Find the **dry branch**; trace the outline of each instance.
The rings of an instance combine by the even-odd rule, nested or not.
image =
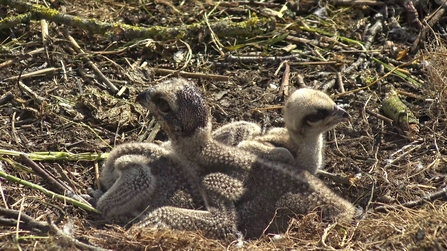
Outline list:
[[[85,204],[79,201],[53,192],[41,186],[8,174],[2,171],[0,171],[0,177],[2,177],[6,179],[7,180],[20,184],[30,188],[35,189],[51,197],[51,198],[55,198],[61,201],[70,203],[71,204],[90,212],[101,213],[96,209],[91,206],[92,205]]]
[[[22,212],[16,210],[8,209],[0,207],[0,225],[15,226],[18,224],[19,228],[41,233],[47,233],[51,232],[66,240],[67,240],[83,250],[87,250],[104,251],[109,249],[104,249],[87,244],[79,241],[58,228],[48,217],[47,222],[38,221]]]
[[[435,192],[431,193],[416,200],[410,201],[407,202],[399,205],[390,205],[380,206],[374,209],[377,211],[381,212],[385,212],[385,211],[399,208],[404,207],[411,208],[422,205],[428,202],[445,197],[447,197],[447,186]]]
[[[180,71],[167,69],[161,68],[152,68],[150,69],[154,71],[154,73],[164,76],[168,75],[181,76],[187,78],[197,78],[208,79],[212,79],[216,81],[226,81],[230,80],[228,76],[212,74],[202,73],[195,73]]]
[[[119,90],[99,69],[96,65],[96,64],[91,61],[88,57],[82,56],[82,58],[90,67],[96,74],[97,77],[104,82],[113,94],[116,94]],[[72,45],[74,50],[79,54],[84,54],[85,56],[85,53],[81,48],[74,38],[67,33],[69,32],[65,32],[64,34]]]
[[[226,20],[210,23],[209,30],[206,23],[204,22],[187,25],[182,25],[175,27],[153,26],[148,28],[118,23],[106,23],[92,18],[86,19],[71,15],[60,13],[59,11],[35,4],[31,4],[24,1],[16,0],[0,0],[0,4],[10,6],[16,8],[22,12],[29,12],[31,20],[38,20],[42,19],[79,28],[90,32],[96,34],[109,36],[115,39],[128,38],[126,39],[147,38],[152,38],[158,40],[183,39],[188,38],[197,38],[199,34],[204,32],[208,35],[211,29],[214,34],[220,37],[242,37],[255,36],[275,29],[275,21],[272,19],[253,17],[247,20],[238,23]],[[1,22],[0,27],[6,28]]]
[[[30,167],[37,174],[46,180],[60,191],[73,190],[67,187],[67,186],[58,180],[50,173],[47,170],[43,169],[36,163],[27,156],[25,154],[21,154],[20,157],[21,161],[26,165]]]
[[[410,53],[415,53],[419,47],[420,43],[424,42],[428,32],[431,31],[433,26],[440,21],[441,17],[443,17],[445,12],[446,7],[446,3],[444,2],[435,12],[428,21],[425,22],[426,24],[421,30],[419,34],[417,39],[414,42],[410,48]]]
[[[59,68],[54,67],[50,67],[48,68],[47,68],[24,74],[7,78],[4,79],[4,81],[14,80],[21,79],[25,79],[29,78],[36,77],[44,76],[50,73],[55,72],[59,70]]]
[[[15,226],[17,226],[17,221],[19,221],[19,228],[24,229],[36,232],[45,233],[49,231],[49,229],[48,225],[44,222],[37,221],[33,218],[27,215],[23,212],[18,211],[16,210],[0,207],[0,225]]]
[[[19,157],[22,153],[28,157],[33,160],[44,161],[66,160],[69,161],[97,161],[106,159],[108,157],[108,153],[101,153],[103,154],[95,153],[80,153],[76,154],[67,152],[36,152],[26,153],[17,151],[0,149],[0,155],[14,156]]]
[[[34,172],[46,180],[51,184],[56,187],[59,191],[61,193],[65,194],[65,196],[69,197],[78,201],[85,204],[89,204],[85,199],[75,193],[73,189],[69,186],[65,184],[54,176],[54,175],[47,171],[48,170],[43,169],[26,155],[24,154],[20,154],[20,158],[22,162],[33,169]]]
[[[32,51],[28,52],[24,55],[17,58],[7,60],[1,63],[0,64],[0,69],[13,64],[21,60],[27,60],[31,59],[34,55],[44,52],[44,48],[39,48]],[[1,24],[6,18],[2,20],[0,20],[0,30],[2,29]],[[23,76],[22,74],[22,78],[23,80]]]

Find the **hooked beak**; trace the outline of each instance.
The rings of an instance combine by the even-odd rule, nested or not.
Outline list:
[[[339,122],[349,122],[351,121],[351,117],[350,116],[345,110],[340,107],[336,105],[332,114],[332,116]]]
[[[152,90],[151,89],[147,89],[139,94],[138,95],[136,98],[135,102],[141,104],[143,107],[148,108],[149,102],[151,99]]]

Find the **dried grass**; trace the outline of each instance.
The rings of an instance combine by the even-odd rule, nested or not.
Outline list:
[[[327,170],[350,178],[351,186],[326,181],[334,190],[360,207],[369,209],[361,218],[348,225],[322,223],[318,215],[310,214],[292,219],[288,232],[281,236],[267,236],[244,242],[242,250],[447,250],[447,204],[444,197],[414,208],[397,207],[386,212],[377,212],[372,209],[382,204],[397,205],[416,200],[445,187],[447,183],[447,138],[445,132],[447,125],[447,79],[446,42],[434,36],[424,52],[423,67],[417,77],[426,80],[423,89],[415,90],[393,75],[370,88],[349,96],[342,96],[336,101],[346,103],[353,118],[352,128],[340,128],[329,134],[326,152]],[[59,151],[78,153],[89,152],[109,152],[108,146],[136,139],[141,135],[140,126],[144,113],[123,100],[129,100],[146,85],[138,82],[128,86],[129,90],[122,98],[113,97],[75,71],[70,71],[65,80],[59,76],[44,76],[24,82],[35,92],[46,99],[44,104],[37,104],[13,82],[5,82],[0,88],[2,94],[10,91],[16,98],[11,104],[0,105],[0,148],[24,152]],[[52,199],[33,189],[0,179],[0,202],[2,206],[21,211],[39,221],[45,221],[48,216],[62,231],[80,241],[104,248],[116,250],[237,250],[239,243],[205,239],[199,233],[187,232],[145,230],[136,235],[131,235],[123,228],[116,225],[105,225],[99,216],[63,202]],[[281,115],[274,110],[260,110],[256,108],[271,106],[277,94],[265,87],[271,83],[278,83],[278,77],[272,74],[278,67],[260,63],[255,66],[228,64],[224,69],[210,67],[208,63],[221,62],[218,53],[202,50],[205,62],[197,61],[197,65],[189,65],[184,71],[229,75],[232,81],[223,83],[206,80],[200,83],[206,87],[216,124],[241,119],[265,123],[269,126],[281,125]],[[194,2],[180,7],[166,0],[156,6],[152,2],[145,5],[155,16],[150,15],[135,4],[115,1],[99,2],[72,1],[66,5],[68,12],[75,12],[81,16],[115,20],[122,18],[131,23],[149,19],[166,24],[185,23],[200,20],[209,3]],[[409,98],[405,101],[422,121],[419,148],[389,166],[389,160],[401,156],[399,150],[410,144],[396,127],[366,113],[365,108],[379,112],[380,102],[385,95],[384,84],[392,84],[396,87],[418,95],[423,99]],[[129,62],[137,64],[142,56],[153,67],[177,67],[165,58],[184,43],[166,42],[165,44],[155,43],[143,48],[136,46],[114,55],[92,53],[91,59],[112,79],[125,79],[129,73],[135,79],[145,79]],[[0,250],[79,250],[71,240],[52,233],[39,236],[34,232],[18,229],[14,226],[0,226]],[[78,63],[62,39],[45,47],[49,56],[37,54],[30,58],[12,49],[0,55],[4,61],[14,59],[10,65],[1,70],[6,78],[18,75],[23,68],[21,63],[28,63],[27,69],[46,64],[63,61],[67,68],[76,67]],[[74,161],[56,160],[38,162],[60,179],[64,176],[77,193],[85,193],[95,182],[94,162],[85,159]],[[52,190],[46,181],[19,164],[16,156],[2,155],[0,159],[0,170]],[[365,9],[345,9],[336,12],[344,15],[332,16],[330,27],[353,36],[359,35],[356,28],[357,15],[368,14]],[[28,26],[20,26],[13,31],[23,33],[21,46],[9,40],[4,46],[17,46],[26,53],[43,45],[33,40],[41,33],[35,22]],[[73,28],[70,33],[86,48],[104,50],[111,44],[99,37],[87,35]],[[313,76],[326,71],[326,66],[299,66],[303,68],[292,68],[291,82],[298,86],[297,75],[305,72],[308,82],[325,82],[330,78],[314,79]],[[88,100],[96,93],[90,106],[76,107],[82,114],[72,114],[60,104],[80,104],[83,99]],[[383,75],[370,66],[361,77],[362,81],[378,78]],[[190,20],[176,12],[173,6],[183,12],[194,10]],[[357,89],[356,83],[347,81],[347,90]],[[346,60],[354,60],[355,53],[344,54]],[[303,49],[314,52],[312,45],[302,44]],[[61,31],[58,27],[50,26],[53,35]],[[323,56],[334,57],[342,52],[336,51]],[[302,32],[311,40],[315,34]],[[155,17],[160,13],[166,15],[164,20]],[[79,99],[80,88],[87,92]],[[241,53],[251,51],[252,47],[244,48]],[[214,96],[224,96],[224,102]],[[269,115],[272,122],[265,119]]]

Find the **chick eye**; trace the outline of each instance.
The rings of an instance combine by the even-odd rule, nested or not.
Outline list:
[[[165,100],[161,98],[160,98],[156,100],[156,103],[155,101],[157,107],[159,111],[163,113],[167,113],[171,111],[171,107],[170,107],[168,102]]]

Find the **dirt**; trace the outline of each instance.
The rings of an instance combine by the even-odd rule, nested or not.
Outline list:
[[[149,113],[134,101],[138,93],[169,76],[161,76],[153,67],[194,73],[215,74],[229,77],[229,81],[217,81],[211,77],[191,78],[203,91],[211,110],[214,128],[231,121],[244,120],[259,123],[264,129],[283,125],[281,109],[285,99],[280,89],[285,67],[278,68],[283,60],[262,60],[258,57],[291,55],[283,47],[295,44],[298,60],[291,59],[288,92],[304,87],[323,89],[352,116],[351,123],[340,125],[326,135],[325,171],[339,175],[346,184],[323,178],[332,189],[363,210],[364,214],[351,225],[322,223],[317,215],[312,214],[292,219],[289,231],[283,237],[267,236],[244,243],[244,249],[277,249],[410,250],[447,250],[447,206],[445,194],[426,200],[411,208],[400,206],[446,188],[446,99],[445,86],[447,71],[445,41],[438,30],[431,30],[416,54],[403,54],[405,49],[410,47],[419,33],[405,18],[398,19],[401,25],[408,28],[408,38],[393,36],[390,19],[386,18],[383,29],[376,36],[370,48],[371,54],[362,54],[361,48],[342,39],[302,30],[297,27],[304,24],[357,40],[368,35],[365,30],[377,20],[373,17],[383,9],[379,6],[327,6],[325,19],[311,14],[317,9],[293,11],[293,4],[282,18],[273,17],[277,23],[276,31],[250,40],[251,44],[232,52],[228,47],[247,42],[246,38],[219,38],[219,43],[208,36],[189,37],[183,40],[153,41],[118,40],[89,33],[81,29],[49,22],[49,38],[42,42],[40,22],[32,21],[7,29],[0,29],[0,98],[10,92],[14,98],[0,104],[0,150],[12,150],[22,153],[49,152],[88,153],[92,155],[109,152],[114,146],[125,142],[146,140],[156,126]],[[51,198],[36,189],[0,177],[1,207],[17,210],[38,220],[45,222],[48,216],[61,229],[79,241],[103,248],[142,250],[194,249],[202,250],[236,248],[236,244],[207,239],[196,233],[182,233],[171,231],[147,231],[138,236],[129,236],[123,227],[104,223],[100,216],[68,203]],[[264,17],[266,8],[279,11],[283,4],[262,5],[227,2],[213,10],[212,1],[171,2],[158,1],[139,4],[135,1],[74,1],[68,2],[52,1],[51,8],[84,18],[95,18],[105,22],[122,22],[132,25],[151,26],[155,25],[170,26],[200,22],[207,13],[211,22],[227,17],[237,21],[245,20],[253,13]],[[54,232],[41,233],[6,223],[0,214],[0,249],[70,250],[85,249]],[[41,167],[72,188],[78,194],[85,194],[96,185],[100,160],[57,160],[37,161]],[[398,122],[386,118],[380,106],[392,89],[397,90],[402,101],[418,120],[414,132],[403,131]],[[0,171],[38,185],[57,193],[62,193],[48,181],[35,173],[19,157],[0,153]],[[310,43],[299,43],[283,40],[271,45],[261,42],[286,32],[293,36],[330,44],[330,48]],[[86,62],[85,54],[118,89],[125,87],[123,94],[118,95],[110,90]],[[416,88],[409,80],[393,74],[373,59],[388,60],[391,68],[407,63],[398,70],[422,85]],[[433,1],[426,5],[417,7],[421,20],[438,7]],[[398,4],[389,5],[389,18],[393,6],[396,17],[405,17],[408,11]],[[20,14],[16,9],[0,5],[0,17]],[[64,32],[69,33],[86,53],[76,53]],[[242,62],[229,61],[229,55],[252,55],[254,59]],[[30,77],[23,74],[55,66],[58,70]],[[365,59],[359,68],[348,74],[343,72],[361,57]],[[326,86],[341,74],[344,92],[338,84]],[[396,207],[386,212],[373,209],[386,204]],[[155,141],[166,141],[166,135],[161,131],[155,135]],[[221,42],[224,57],[217,48]],[[333,64],[324,64],[323,61],[337,61]],[[190,49],[191,61],[186,60]],[[183,59],[174,59],[181,54]],[[22,75],[19,79],[9,79]]]

